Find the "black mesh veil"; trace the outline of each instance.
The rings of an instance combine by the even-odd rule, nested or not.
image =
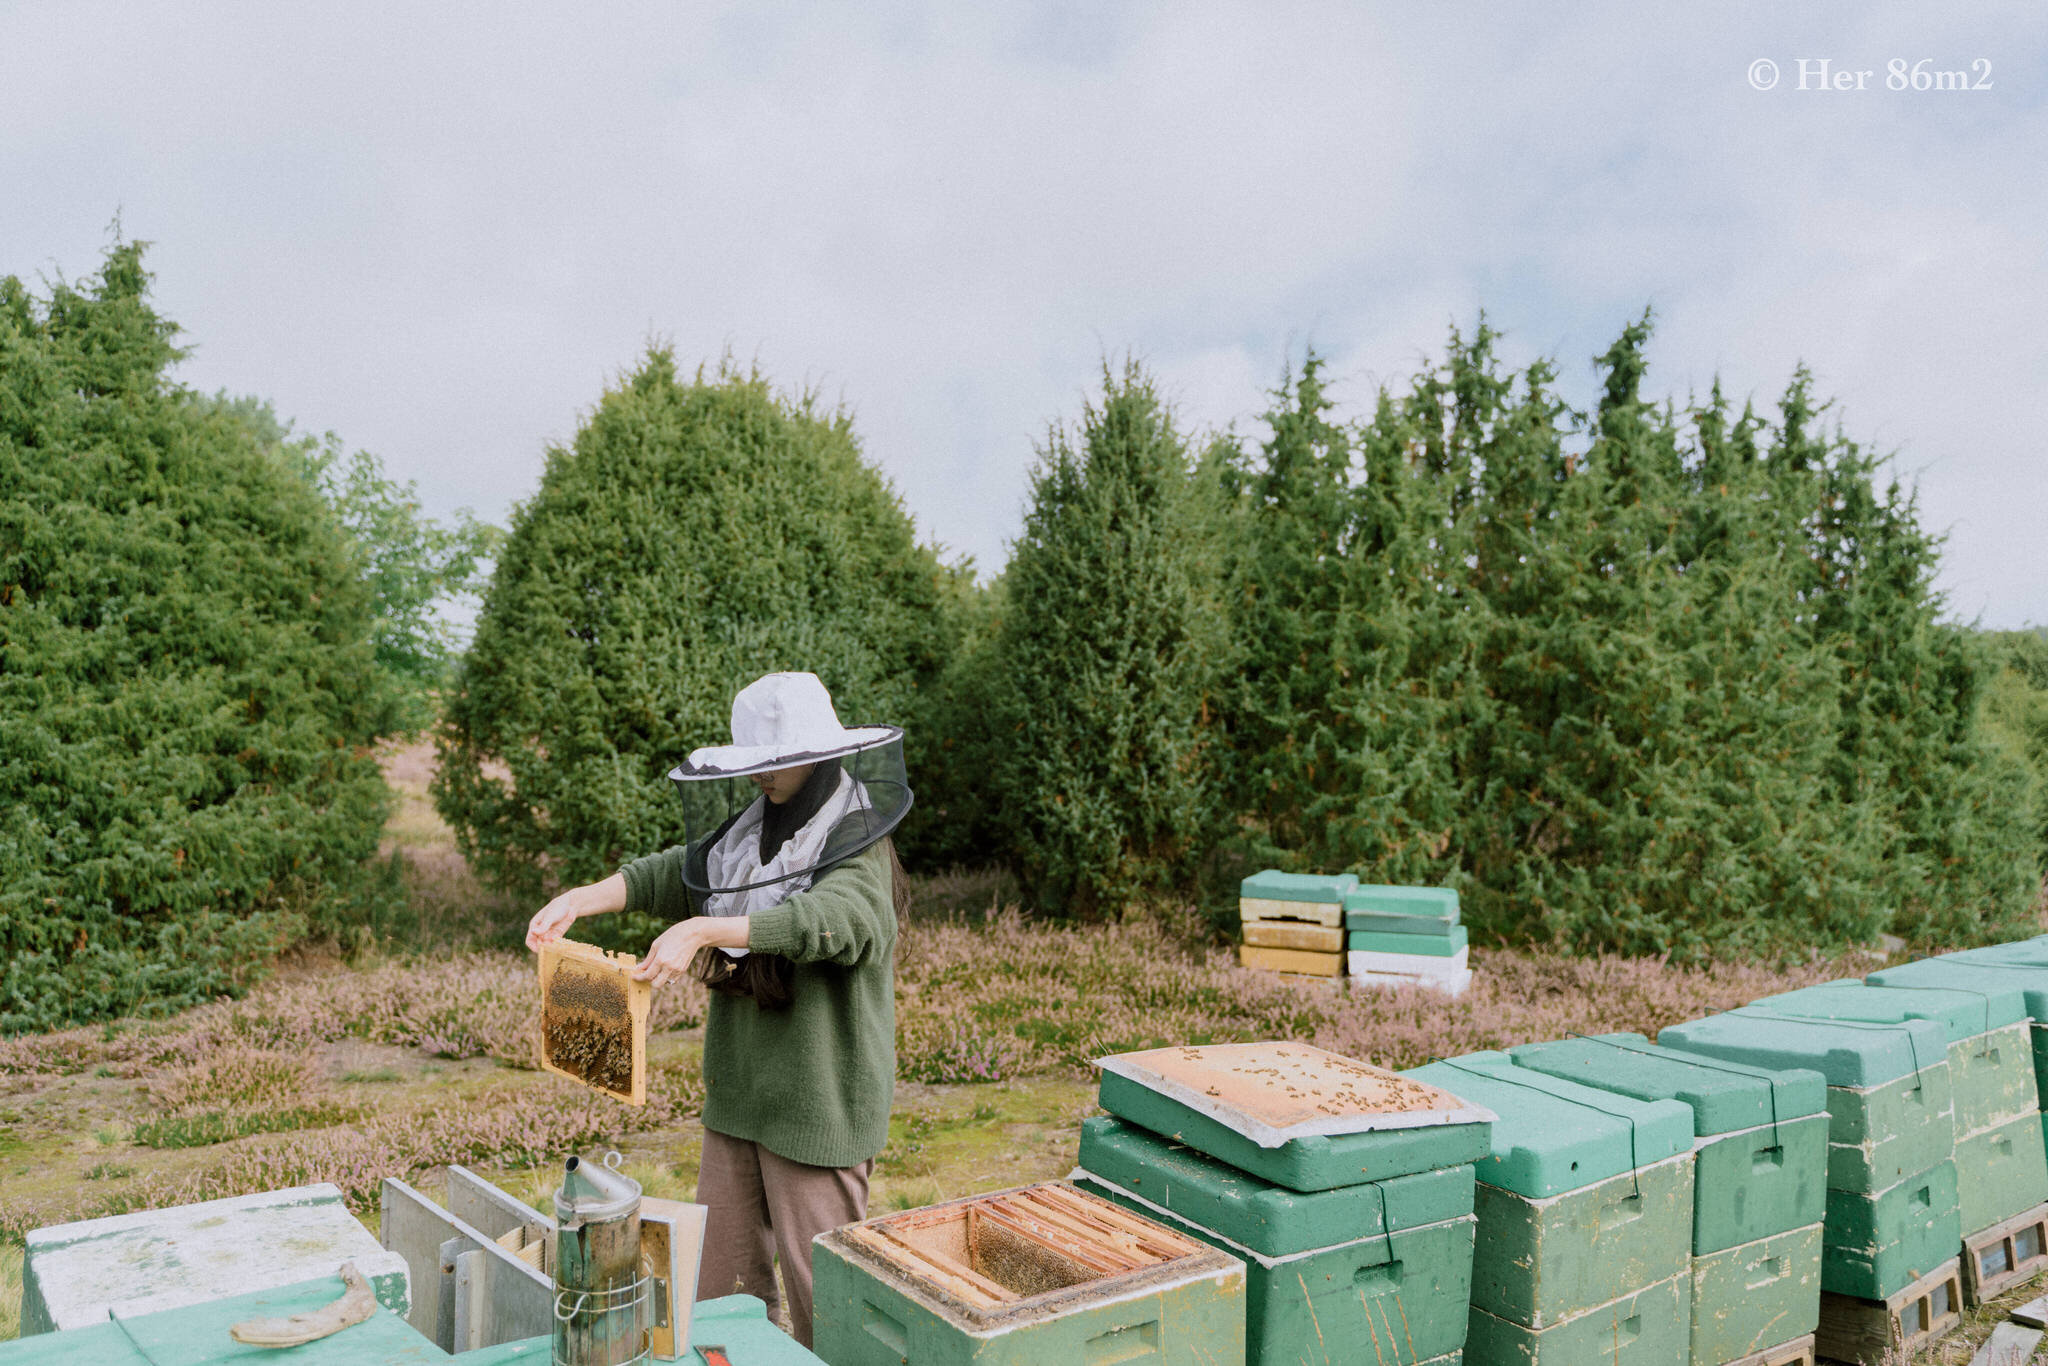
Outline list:
[[[901,730],[889,727],[887,739],[846,753],[794,756],[777,767],[826,762],[838,764],[843,780],[815,819],[830,820],[821,848],[810,858],[775,875],[714,886],[708,871],[708,853],[755,805],[768,800],[747,776],[708,772],[680,766],[669,774],[683,800],[687,852],[682,878],[693,897],[735,893],[818,875],[864,851],[892,833],[910,808],[913,800],[904,763]]]

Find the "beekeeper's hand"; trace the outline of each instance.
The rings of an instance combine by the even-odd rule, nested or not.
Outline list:
[[[646,955],[632,971],[635,978],[652,981],[655,986],[665,986],[685,973],[700,951],[706,947],[745,948],[748,942],[748,919],[744,916],[713,917],[694,916],[670,926],[652,942]]]
[[[556,896],[531,918],[526,935],[526,944],[530,951],[538,951],[541,946],[559,940],[576,920],[584,916],[607,913],[624,909],[626,902],[626,885],[622,874],[615,874],[601,882],[570,889]]]

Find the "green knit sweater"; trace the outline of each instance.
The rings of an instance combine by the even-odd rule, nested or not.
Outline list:
[[[893,956],[897,936],[890,855],[884,842],[829,870],[810,889],[749,917],[750,949],[781,954],[794,962],[793,1001],[785,1008],[765,1010],[750,999],[713,992],[709,1001],[703,1066],[706,1127],[731,1137],[758,1142],[786,1160],[827,1167],[851,1167],[877,1154],[886,1144],[895,1075]],[[648,912],[673,922],[695,913],[681,876],[685,845],[626,864],[627,910]]]

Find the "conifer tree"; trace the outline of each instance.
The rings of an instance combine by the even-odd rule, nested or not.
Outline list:
[[[1224,644],[1217,599],[1215,472],[1199,462],[1140,366],[1105,372],[1102,400],[1087,404],[1077,434],[1055,425],[1040,453],[1024,527],[1007,570],[998,644],[1004,687],[995,714],[995,781],[1016,862],[1034,905],[1084,916],[1114,910],[1133,897],[1186,884],[1215,831],[1216,808],[1211,698]]]
[[[545,883],[597,880],[628,859],[681,841],[682,809],[664,775],[695,747],[728,742],[732,696],[764,672],[799,669],[820,675],[847,725],[884,721],[906,724],[914,787],[929,730],[917,723],[921,697],[944,663],[948,627],[940,608],[946,574],[881,475],[863,458],[847,415],[821,413],[810,398],[779,398],[763,377],[726,368],[680,379],[670,352],[657,349],[603,396],[569,447],[550,449],[539,491],[515,511],[440,733],[436,802],[474,866],[499,884],[535,892]]]

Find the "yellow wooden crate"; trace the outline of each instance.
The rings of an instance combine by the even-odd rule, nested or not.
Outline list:
[[[1326,977],[1341,976],[1344,960],[1343,953],[1261,947],[1247,944],[1240,947],[1240,960],[1244,966],[1257,969]]]
[[[1282,921],[1256,921],[1243,924],[1243,939],[1246,944],[1258,947],[1326,952],[1344,951],[1344,931],[1341,927]]]
[[[1318,903],[1256,898],[1240,898],[1240,917],[1243,922],[1293,921],[1342,928],[1344,913],[1341,905],[1333,903]]]

